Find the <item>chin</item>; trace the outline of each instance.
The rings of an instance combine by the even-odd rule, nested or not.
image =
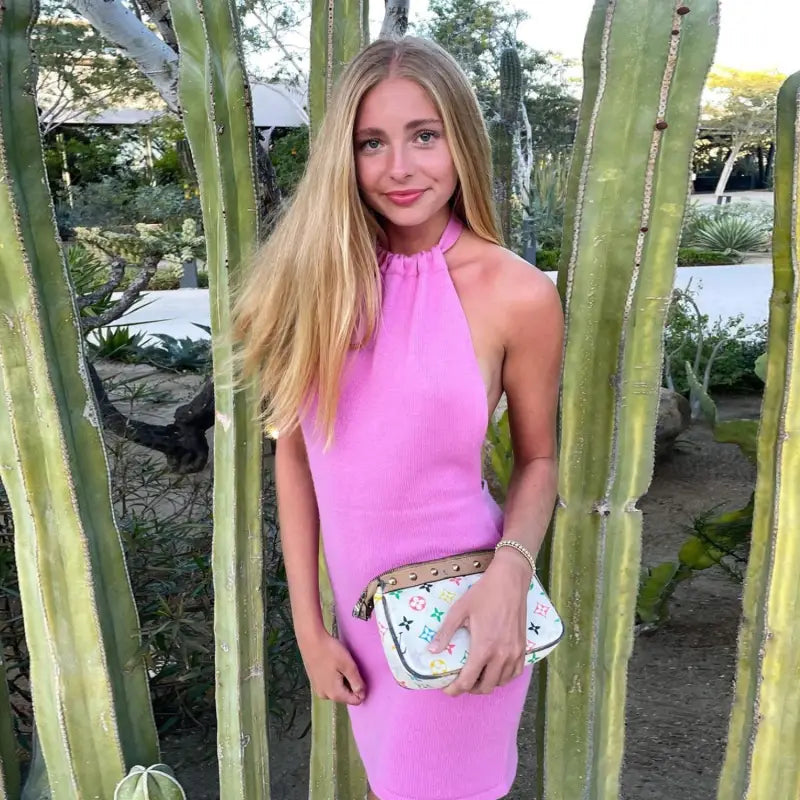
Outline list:
[[[426,223],[446,205],[446,201],[432,203],[430,201],[406,207],[402,207],[389,203],[382,204],[379,213],[391,223],[400,227],[413,227]]]

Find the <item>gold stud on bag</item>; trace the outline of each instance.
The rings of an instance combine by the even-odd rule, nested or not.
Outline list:
[[[495,549],[470,552],[433,561],[404,565],[379,575],[370,582],[362,593],[352,612],[358,619],[369,620],[374,613],[384,652],[393,675],[401,686],[411,689],[442,689],[454,681],[467,659],[469,647],[469,632],[464,628],[459,628],[442,652],[434,654],[427,650],[450,608],[478,581],[493,559]],[[532,664],[544,658],[556,645],[563,635],[563,623],[538,580],[534,570],[527,595],[526,664]],[[535,565],[532,557],[524,546],[502,539],[498,546],[522,547],[521,553]]]

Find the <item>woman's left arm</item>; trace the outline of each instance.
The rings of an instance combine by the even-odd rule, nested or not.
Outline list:
[[[505,289],[499,288],[499,301],[507,313],[504,320],[505,350],[502,377],[508,404],[514,464],[505,504],[503,538],[519,542],[535,556],[545,536],[557,496],[557,447],[556,424],[564,329],[561,301],[555,286],[546,275],[516,260],[506,272]],[[501,547],[482,579],[450,610],[434,642],[436,649],[445,646],[459,626],[469,627],[472,646],[468,659],[458,678],[443,691],[453,697],[465,692],[487,693],[520,675],[523,669],[526,640],[526,604],[531,572],[527,559],[513,547]]]

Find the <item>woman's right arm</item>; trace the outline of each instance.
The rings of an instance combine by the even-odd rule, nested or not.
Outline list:
[[[319,533],[319,513],[302,430],[298,425],[291,433],[279,437],[277,441],[275,463],[276,488],[282,552],[287,576],[295,634],[313,690],[319,697],[358,705],[365,696],[364,684],[354,661],[343,644],[327,633],[323,622],[320,601],[318,573]]]

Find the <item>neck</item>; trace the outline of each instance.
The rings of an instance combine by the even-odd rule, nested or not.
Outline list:
[[[430,250],[439,242],[451,216],[450,205],[446,205],[423,223],[413,226],[398,226],[388,220],[385,221],[384,228],[388,241],[389,250],[394,253],[408,255]]]

